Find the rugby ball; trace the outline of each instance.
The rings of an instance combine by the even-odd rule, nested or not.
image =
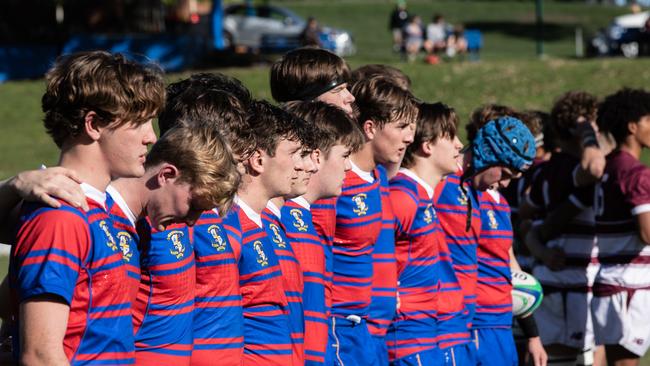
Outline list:
[[[538,308],[542,301],[543,297],[543,291],[540,283],[536,278],[526,272],[513,270],[511,274],[512,284],[512,308],[513,316],[518,317],[525,317],[533,313]]]

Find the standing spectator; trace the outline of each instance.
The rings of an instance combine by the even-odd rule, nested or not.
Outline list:
[[[392,33],[393,41],[393,50],[396,52],[400,52],[402,48],[403,44],[403,37],[402,32],[404,27],[409,19],[409,15],[406,9],[406,4],[404,0],[398,0],[398,2],[390,17],[390,22],[389,26]]]
[[[321,29],[318,22],[315,18],[310,16],[307,21],[306,25],[302,32],[301,31],[300,38],[301,46],[310,46],[321,47],[320,37]]]
[[[410,62],[414,61],[419,51],[421,50],[423,42],[423,31],[421,17],[415,14],[409,21],[404,28],[405,43],[405,50],[408,61]]]
[[[445,51],[447,44],[446,40],[447,38],[447,29],[448,27],[442,15],[438,14],[434,14],[432,19],[432,23],[429,23],[426,28],[426,39],[424,43],[424,47],[429,54],[434,53],[441,51]]]

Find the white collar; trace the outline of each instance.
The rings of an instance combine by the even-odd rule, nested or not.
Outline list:
[[[500,203],[500,199],[501,195],[499,191],[495,189],[487,189],[486,191],[492,198],[496,203]]]
[[[409,169],[405,168],[400,168],[398,173],[401,173],[409,177],[414,180],[423,187],[427,194],[430,200],[432,198],[434,193],[434,189],[414,172]]]
[[[246,216],[255,223],[256,223],[258,227],[262,228],[263,226],[262,224],[261,215],[256,212],[238,196],[236,195],[234,199],[234,201],[243,211]]]
[[[122,211],[127,217],[131,223],[133,227],[135,227],[136,217],[130,208],[125,201],[123,197],[116,188],[109,184],[107,187],[106,191],[112,198],[115,203],[119,206]]]
[[[351,170],[361,178],[369,183],[373,183],[375,179],[375,178],[372,173],[372,171],[368,172],[361,169],[351,160],[350,159],[351,166]]]
[[[86,197],[87,197],[95,201],[101,205],[104,210],[106,210],[105,202],[106,200],[106,196],[105,192],[103,192],[92,186],[86,183],[81,183],[80,185],[82,190]]]
[[[290,200],[292,201],[299,205],[308,210],[310,210],[310,203],[302,196],[299,196]]]
[[[270,200],[267,203],[266,207],[279,219],[281,219],[281,212],[277,205]]]

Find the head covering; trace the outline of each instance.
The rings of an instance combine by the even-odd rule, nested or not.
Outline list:
[[[536,148],[535,139],[530,131],[519,119],[507,116],[505,116],[489,122],[478,131],[477,135],[472,144],[472,167],[474,172],[479,172],[493,166],[505,166],[510,167],[518,171],[525,171],[532,163],[535,156]]]
[[[332,80],[328,83],[322,84],[315,83],[305,89],[295,97],[298,100],[310,101],[314,100],[323,94],[347,82],[344,78],[340,77]]]

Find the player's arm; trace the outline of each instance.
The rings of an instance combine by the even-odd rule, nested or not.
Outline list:
[[[594,124],[581,117],[578,121],[576,129],[571,132],[579,138],[582,148],[580,164],[575,172],[574,177],[576,186],[583,186],[595,183],[600,180],[604,173],[606,161],[604,152],[600,149],[597,130]]]
[[[522,271],[521,267],[518,262],[517,260],[513,249],[512,246],[511,246],[509,250],[510,266],[510,268],[511,270]]]
[[[533,257],[541,261],[546,266],[552,270],[559,270],[565,267],[565,254],[563,250],[559,248],[548,248],[545,244],[546,241],[543,240],[540,225],[534,225],[527,233],[525,239],[525,243]]]
[[[10,299],[10,292],[9,285],[8,276],[5,276],[0,286],[0,318],[3,322],[9,318],[11,313],[11,307],[9,299]]]
[[[37,365],[65,366],[69,364],[63,348],[63,342],[67,326],[69,311],[69,305],[56,295],[41,295],[22,302],[20,306],[19,327],[20,351],[20,365]]]
[[[547,366],[548,356],[544,348],[539,336],[536,337],[528,338],[527,347],[532,360],[534,366]]]
[[[646,245],[650,245],[650,212],[645,212],[637,215],[636,214],[639,231],[639,236]]]

